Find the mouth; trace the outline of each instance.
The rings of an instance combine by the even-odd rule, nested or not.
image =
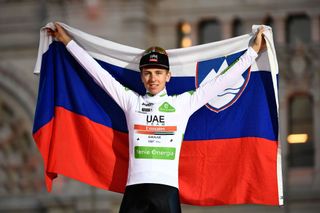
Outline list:
[[[160,85],[156,84],[149,84],[149,86],[148,84],[149,88],[153,89],[158,87]]]

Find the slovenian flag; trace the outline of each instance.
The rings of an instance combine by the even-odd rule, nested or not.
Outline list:
[[[179,169],[179,186],[181,201],[187,204],[200,205],[250,204],[283,205],[283,197],[278,117],[278,68],[271,27],[264,33],[268,49],[259,56],[256,61],[242,76],[234,86],[225,90],[216,98],[201,108],[190,117],[181,150]],[[51,190],[53,179],[61,174],[88,184],[115,192],[123,192],[126,184],[128,165],[128,131],[124,114],[120,108],[93,80],[69,53],[63,44],[54,40],[46,34],[45,29],[41,29],[39,51],[35,72],[40,74],[39,92],[34,121],[33,136],[44,160],[45,175],[47,190]],[[172,76],[171,81],[166,85],[169,95],[179,94],[186,91],[191,91],[223,72],[247,49],[254,36],[258,26],[253,26],[253,32],[245,35],[217,42],[185,48],[168,50]],[[143,95],[145,90],[141,82],[138,68],[139,60],[143,50],[115,43],[83,32],[65,25],[61,24],[80,46],[90,53],[114,78],[127,87]],[[45,27],[54,27],[51,22]]]

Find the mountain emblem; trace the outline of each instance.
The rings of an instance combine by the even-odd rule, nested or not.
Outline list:
[[[228,72],[230,67],[235,66],[239,57],[241,56],[243,52],[239,52],[229,56],[212,59],[204,61],[198,63],[196,77],[196,87],[200,87],[209,81],[219,76],[220,74]],[[222,92],[215,98],[207,103],[206,107],[212,111],[217,112],[217,113],[226,109],[236,102],[246,87],[249,80],[251,72],[249,67],[232,87],[226,89]]]

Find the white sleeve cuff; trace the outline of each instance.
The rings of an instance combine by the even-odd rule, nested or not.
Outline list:
[[[249,56],[256,58],[258,55],[258,54],[250,45],[249,48],[247,50]]]
[[[76,41],[72,40],[70,41],[69,41],[67,45],[66,44],[66,48],[69,50],[72,49],[73,46],[77,44],[74,42]]]

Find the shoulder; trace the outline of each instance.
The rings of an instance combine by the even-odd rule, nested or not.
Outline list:
[[[170,96],[172,97],[172,99],[179,101],[183,101],[190,100],[190,99],[194,93],[196,91],[194,90],[191,90],[184,92],[180,94]]]

